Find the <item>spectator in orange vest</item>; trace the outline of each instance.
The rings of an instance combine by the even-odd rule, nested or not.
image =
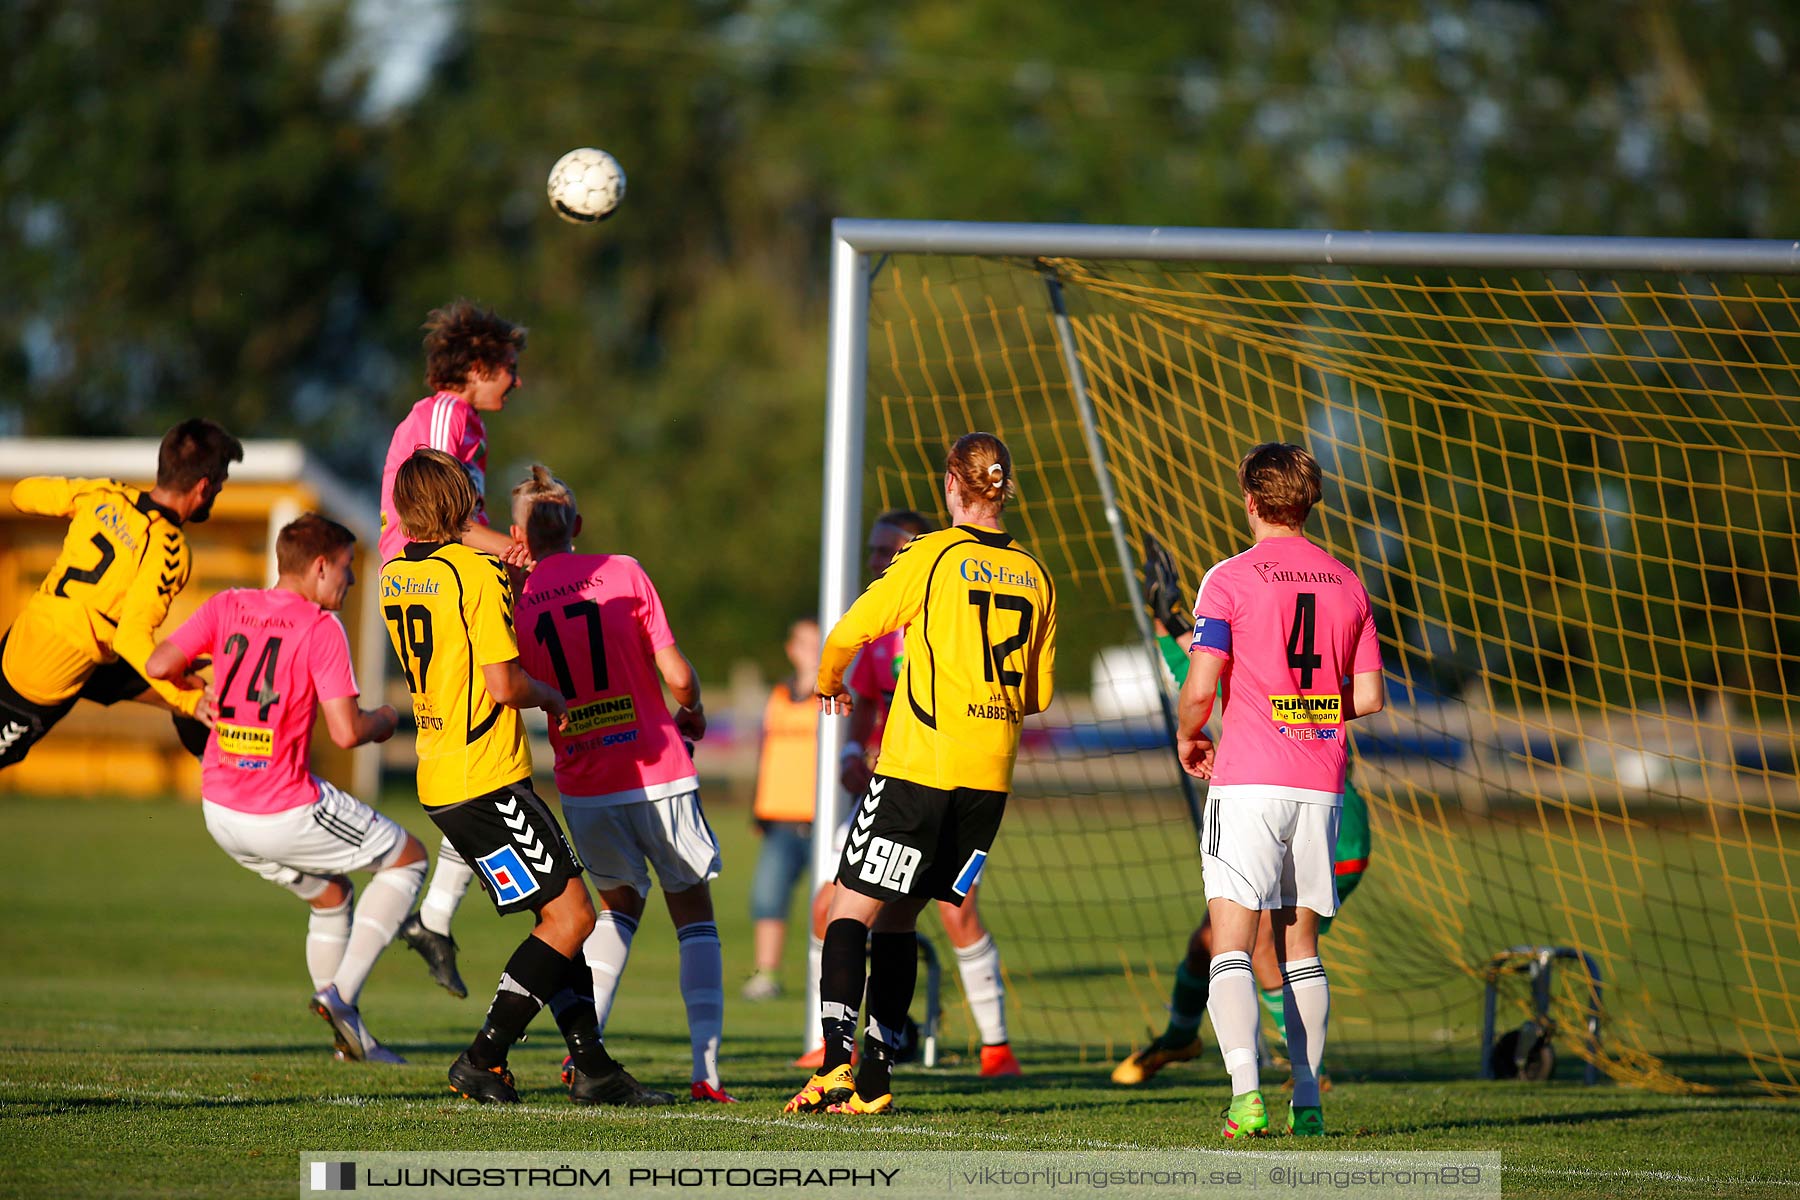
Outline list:
[[[818,711],[814,688],[820,659],[821,634],[818,622],[807,617],[792,624],[784,650],[796,673],[775,685],[765,708],[754,817],[764,839],[751,887],[756,971],[741,991],[747,1000],[768,1000],[782,995],[779,973],[793,889],[810,864],[815,795]]]

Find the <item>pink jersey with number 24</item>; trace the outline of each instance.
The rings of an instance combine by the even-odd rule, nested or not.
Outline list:
[[[203,757],[202,792],[206,800],[243,813],[272,814],[315,802],[320,792],[309,767],[309,748],[318,703],[359,694],[344,628],[336,616],[292,590],[230,589],[213,595],[167,639],[183,651],[190,662],[204,655],[212,656],[216,720]]]
[[[1229,660],[1224,678],[1224,714],[1209,796],[1272,798],[1341,805],[1346,762],[1344,708],[1351,675],[1382,668],[1369,594],[1350,569],[1303,536],[1268,537],[1242,553],[1217,564],[1202,578],[1194,606],[1195,628],[1191,647]]]
[[[564,805],[602,806],[664,799],[698,789],[695,768],[665,704],[655,653],[676,643],[657,591],[637,561],[629,556],[559,553],[543,559],[530,574],[514,610],[521,664],[530,676],[559,689],[568,703],[570,731],[550,730],[556,783]]]

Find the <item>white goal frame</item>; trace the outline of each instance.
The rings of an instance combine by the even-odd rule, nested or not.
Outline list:
[[[832,224],[830,302],[819,617],[828,632],[857,594],[862,496],[870,287],[884,255],[911,254],[1279,264],[1298,266],[1397,266],[1773,274],[1800,274],[1800,240],[1681,239],[1441,234],[894,220],[838,218]],[[1054,275],[1046,280],[1073,399],[1078,407],[1127,591],[1147,643],[1153,640],[1079,363]],[[834,832],[841,815],[838,779],[844,727],[840,719],[821,717],[817,742],[817,795],[812,843],[814,889],[835,876]],[[805,1045],[817,1045],[817,979],[808,979]],[[1164,695],[1165,717],[1172,720],[1171,697]]]

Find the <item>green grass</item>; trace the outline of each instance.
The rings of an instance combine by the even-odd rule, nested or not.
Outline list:
[[[1213,1147],[1225,1090],[1215,1053],[1128,1093],[1107,1083],[1107,1064],[1020,1039],[1025,1079],[985,1083],[960,1053],[936,1071],[907,1070],[896,1083],[903,1110],[869,1122],[782,1118],[779,1108],[804,1074],[789,1067],[801,1024],[796,1001],[744,1004],[734,990],[750,967],[745,893],[755,849],[741,810],[714,811],[728,869],[716,888],[730,994],[723,1074],[745,1103],[726,1110],[688,1106],[649,1115],[573,1109],[555,1084],[561,1050],[549,1021],[512,1058],[527,1104],[500,1112],[455,1101],[444,1088],[444,1069],[479,1023],[487,989],[526,922],[500,919],[475,895],[457,920],[465,975],[479,994],[460,1003],[430,985],[417,958],[397,947],[380,962],[363,998],[370,1028],[413,1062],[388,1070],[334,1063],[324,1025],[307,1010],[300,903],[236,867],[212,844],[192,806],[8,799],[0,804],[9,840],[19,852],[0,886],[5,1064],[0,1070],[0,1193],[7,1195],[292,1195],[302,1151],[398,1149],[853,1149],[876,1133],[883,1149]],[[1329,1149],[1502,1151],[1507,1195],[1800,1196],[1800,1106],[1751,1097],[1676,1098],[1570,1081],[1538,1086],[1449,1080],[1438,1070],[1429,1081],[1343,1078],[1328,1096]],[[610,1030],[609,1045],[647,1083],[685,1085],[689,1063],[668,917],[655,907],[645,920]],[[396,803],[388,808],[416,831],[428,826],[416,809]],[[1245,1152],[1284,1153],[1293,1144],[1276,1138]],[[799,977],[802,946],[790,945],[790,980]]]

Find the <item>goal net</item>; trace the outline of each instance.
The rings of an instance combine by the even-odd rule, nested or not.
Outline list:
[[[840,241],[834,354],[842,444],[861,447],[862,468],[826,500],[848,508],[828,530],[826,616],[839,611],[829,584],[880,509],[909,506],[939,518],[946,448],[962,431],[995,431],[1012,448],[1020,486],[1008,528],[1044,560],[1060,591],[1059,700],[1026,727],[1013,800],[982,885],[979,907],[1004,955],[1014,1042],[1090,1062],[1119,1057],[1163,1027],[1172,972],[1204,907],[1191,790],[1173,760],[1163,702],[1172,694],[1137,599],[1138,555],[1151,535],[1175,556],[1188,598],[1206,566],[1249,545],[1235,463],[1258,441],[1300,442],[1323,463],[1327,492],[1307,531],[1358,572],[1377,601],[1390,709],[1352,727],[1352,776],[1371,804],[1372,865],[1321,946],[1335,992],[1328,1066],[1339,1075],[1393,1071],[1472,1075],[1483,1060],[1482,991],[1495,983],[1501,1032],[1531,1017],[1531,988],[1497,956],[1512,947],[1569,947],[1598,965],[1599,1003],[1579,966],[1560,965],[1548,993],[1555,1048],[1625,1082],[1671,1091],[1733,1085],[1800,1093],[1800,804],[1793,696],[1800,691],[1800,318],[1786,261],[1766,245],[1545,239],[1442,239],[1438,258],[1365,234],[1361,266],[1328,239],[1294,235],[1236,261],[1229,237],[1164,259],[1148,230],[1131,247],[1059,253],[1052,231],[1014,256],[920,253],[866,221],[859,258]],[[945,1039],[973,1047],[971,1022],[950,1002]],[[866,313],[842,276],[852,260],[868,283]]]

